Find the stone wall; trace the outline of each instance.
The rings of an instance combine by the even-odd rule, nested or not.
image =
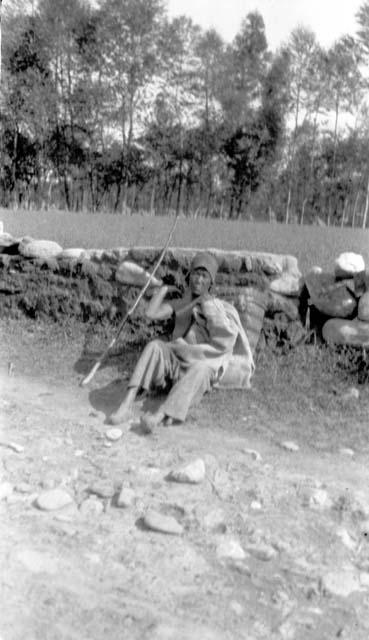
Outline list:
[[[69,318],[91,323],[106,321],[117,325],[137,295],[159,257],[161,250],[153,247],[117,248],[109,251],[103,250],[64,249],[54,242],[25,238],[17,239],[3,233],[0,237],[0,316],[17,317],[24,315],[33,319],[51,318],[56,321],[64,321]],[[236,305],[254,348],[259,340],[262,326],[267,339],[276,344],[281,340],[287,343],[303,333],[304,312],[301,296],[303,282],[296,257],[244,251],[224,251],[208,248],[216,256],[219,266],[215,287],[216,294],[231,301]],[[191,260],[197,250],[190,248],[170,248],[167,253],[156,275],[160,281],[183,289]],[[140,304],[132,323],[142,320],[147,297]]]

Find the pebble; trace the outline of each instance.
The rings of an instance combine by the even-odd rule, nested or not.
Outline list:
[[[257,545],[251,545],[247,546],[247,551],[256,558],[262,561],[269,561],[277,556],[277,551],[271,545],[265,544],[259,544]]]
[[[256,461],[256,462],[260,462],[262,461],[262,457],[260,453],[256,450],[247,448],[244,448],[243,451],[246,454],[250,455],[252,459]]]
[[[355,451],[350,448],[340,448],[339,451],[340,454],[345,456],[352,457],[355,455]]]
[[[216,550],[217,557],[221,559],[224,558],[228,558],[236,560],[242,560],[246,558],[246,554],[244,550],[236,539],[232,538],[225,538],[218,543]]]
[[[227,529],[225,512],[221,509],[214,509],[205,514],[203,521],[204,526],[208,529],[215,531],[215,530],[219,532],[224,533]]]
[[[0,483],[0,500],[3,500],[9,497],[13,492],[13,485],[10,483],[5,481]]]
[[[354,387],[350,387],[341,397],[342,401],[344,402],[348,402],[358,400],[360,396],[360,394],[359,390]]]
[[[121,490],[116,503],[117,507],[123,508],[127,508],[133,505],[135,500],[135,491],[132,489],[127,487],[123,487]]]
[[[80,508],[79,507],[80,512],[83,516],[92,517],[101,515],[104,510],[104,506],[101,501],[94,497],[90,497],[81,503]]]
[[[262,505],[259,501],[253,500],[250,505],[250,508],[255,511],[259,511],[262,510]]]
[[[283,441],[280,446],[286,450],[291,452],[295,452],[299,451],[299,447],[295,442],[291,441]]]
[[[234,600],[232,600],[229,605],[231,610],[237,615],[239,616],[243,615],[244,611],[244,607],[238,602]]]
[[[145,513],[143,520],[144,524],[148,529],[168,534],[177,535],[181,535],[183,532],[183,526],[174,518],[175,517],[164,515],[151,509]]]
[[[343,570],[341,571],[333,571],[326,574],[321,578],[321,589],[324,595],[325,594],[343,597],[347,597],[352,593],[361,589],[361,586],[359,577],[353,570]]]
[[[122,437],[123,433],[121,429],[117,428],[110,428],[112,429],[108,429],[105,434],[106,438],[111,441],[115,441],[119,440]]]
[[[355,549],[357,545],[355,540],[354,539],[345,528],[341,527],[337,529],[336,533],[337,537],[341,540],[345,547],[351,550]]]
[[[75,449],[74,456],[77,457],[81,457],[83,456],[85,452],[83,450],[79,449],[77,449],[76,451]]]
[[[23,446],[13,442],[1,442],[1,446],[8,448],[16,452],[17,453],[21,453],[24,451],[24,447]]]
[[[69,504],[73,503],[73,498],[65,491],[61,489],[57,488],[45,492],[38,496],[36,500],[36,505],[40,510],[50,511],[54,510],[61,509]]]
[[[312,492],[309,501],[309,506],[312,508],[320,508],[322,509],[327,508],[327,509],[332,507],[333,503],[327,491],[323,489],[317,489]]]
[[[204,461],[200,457],[192,462],[175,470],[171,471],[169,475],[169,479],[177,482],[184,483],[198,484],[202,482],[205,478],[206,470]]]

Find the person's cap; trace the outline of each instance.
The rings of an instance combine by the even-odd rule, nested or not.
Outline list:
[[[218,263],[215,257],[211,254],[207,252],[198,252],[194,257],[191,263],[190,268],[190,273],[195,270],[201,268],[206,270],[211,276],[212,284],[214,284],[216,275],[218,270]]]

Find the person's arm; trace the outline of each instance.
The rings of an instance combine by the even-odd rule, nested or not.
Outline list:
[[[173,308],[169,303],[164,300],[168,292],[170,287],[167,285],[163,285],[165,286],[160,287],[156,293],[155,292],[150,301],[146,310],[146,317],[151,320],[167,320],[172,316],[173,312]]]

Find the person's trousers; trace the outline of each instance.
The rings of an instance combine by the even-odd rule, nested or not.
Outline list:
[[[198,361],[184,366],[176,356],[171,344],[158,340],[154,340],[147,344],[138,361],[129,383],[128,387],[137,387],[149,391],[159,388],[163,389],[171,385],[170,391],[161,408],[166,415],[177,420],[184,421],[191,405],[199,401],[205,392],[210,390],[214,374],[213,370],[205,361]]]

